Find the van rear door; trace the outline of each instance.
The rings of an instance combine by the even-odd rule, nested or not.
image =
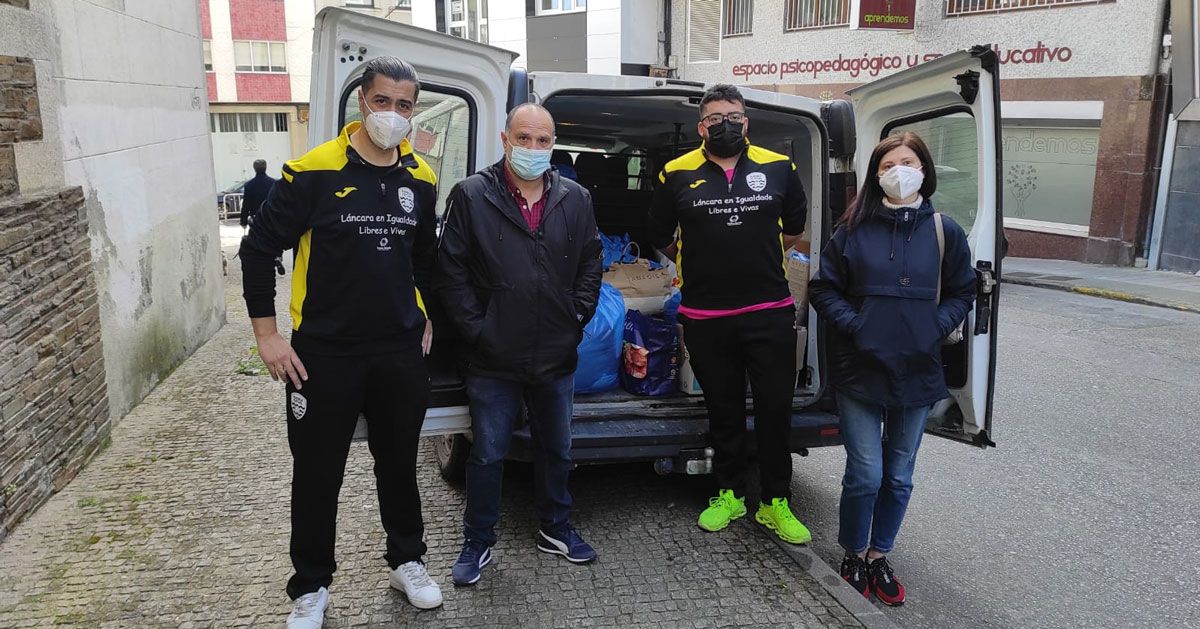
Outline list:
[[[326,8],[318,14],[315,25],[313,70],[310,91],[309,147],[315,146],[337,135],[344,124],[360,117],[356,94],[366,62],[378,56],[393,55],[410,62],[420,74],[421,86],[410,141],[438,176],[438,213],[441,217],[449,190],[461,179],[498,159],[502,153],[499,135],[505,121],[512,61],[518,56],[513,52],[444,34],[338,8]],[[434,349],[429,361],[433,393],[422,436],[462,433],[470,427],[462,383],[455,368],[456,341],[452,325],[441,316],[436,300],[426,300],[434,325]]]
[[[977,279],[977,301],[965,324],[965,342],[942,348],[951,398],[935,406],[926,432],[981,447],[993,446],[993,402],[995,377],[1000,265],[1004,247],[1000,181],[1001,163],[998,59],[991,48],[980,46],[951,54],[848,91],[854,106],[857,140],[855,163],[859,189],[870,174],[866,170],[872,149],[884,136],[901,131],[914,131],[929,144],[937,169],[938,187],[934,201],[938,210],[956,220],[968,233]]]

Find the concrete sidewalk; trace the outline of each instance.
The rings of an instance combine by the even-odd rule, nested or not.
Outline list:
[[[1162,271],[1152,271],[1140,268],[1104,266],[1065,261],[1022,258],[1005,258],[1002,268],[1002,282],[1061,290],[1130,302],[1200,313],[1200,276]]]

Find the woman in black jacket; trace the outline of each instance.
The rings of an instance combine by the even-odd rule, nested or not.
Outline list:
[[[949,396],[943,375],[941,348],[944,339],[956,335],[974,300],[975,280],[968,240],[962,228],[949,218],[935,213],[930,200],[936,189],[936,172],[929,150],[919,136],[908,132],[888,137],[873,149],[868,168],[871,174],[822,253],[819,272],[811,287],[811,302],[833,332],[831,362],[847,459],[840,505],[839,542],[847,552],[841,568],[842,577],[868,598],[872,591],[887,605],[901,605],[906,595],[885,557],[893,548],[911,493],[916,456],[931,405]]]

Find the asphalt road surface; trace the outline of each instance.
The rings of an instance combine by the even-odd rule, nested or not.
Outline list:
[[[1200,627],[1200,437],[1200,315],[1041,289],[1003,285],[994,438],[1000,447],[985,451],[928,436],[920,452],[912,501],[891,562],[909,591],[907,605],[887,611],[890,618],[904,627]],[[837,543],[837,508],[844,455],[840,449],[823,449],[796,460],[794,483],[797,510],[814,533],[816,551],[836,569],[843,554]]]

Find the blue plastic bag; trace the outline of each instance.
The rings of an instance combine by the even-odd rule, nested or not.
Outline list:
[[[602,283],[595,314],[584,329],[584,336],[578,347],[578,365],[574,379],[576,393],[596,393],[610,390],[618,386],[626,309],[621,293],[610,284]]]
[[[621,383],[625,390],[636,395],[661,396],[674,393],[677,388],[679,345],[676,323],[659,317],[650,317],[636,310],[631,310],[626,313],[624,329],[623,367],[620,371]]]
[[[678,311],[681,304],[681,291],[675,287],[667,298],[665,298],[662,314],[665,319],[671,321],[677,321]]]
[[[630,238],[628,234],[620,236],[609,236],[600,232],[599,236],[602,244],[602,251],[603,255],[602,264],[603,269],[607,270],[612,264],[618,262],[631,263],[637,261],[637,256],[630,247]]]

